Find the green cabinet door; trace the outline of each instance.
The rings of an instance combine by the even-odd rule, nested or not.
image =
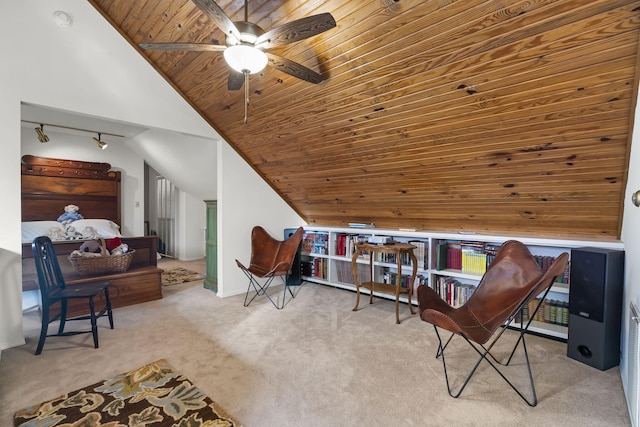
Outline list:
[[[217,293],[217,201],[213,200],[214,201],[205,201],[206,205],[206,277],[204,281],[204,287]]]

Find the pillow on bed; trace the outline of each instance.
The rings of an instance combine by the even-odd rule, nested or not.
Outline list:
[[[80,233],[86,237],[91,237],[86,235],[88,230],[85,229],[88,227],[92,227],[95,232],[101,237],[106,239],[121,236],[118,225],[111,221],[106,219],[82,219],[71,222],[69,225],[74,227],[76,232]]]
[[[63,225],[56,221],[32,221],[28,222],[22,222],[22,243],[31,243],[36,237],[43,236],[47,236],[54,240],[59,240],[54,238],[57,236],[61,236],[65,234],[65,229]]]

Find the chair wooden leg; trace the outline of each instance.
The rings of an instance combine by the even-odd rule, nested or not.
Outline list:
[[[113,319],[112,310],[108,288],[104,289],[106,308],[107,312],[110,326],[111,329],[114,329],[114,323]]]
[[[35,356],[41,354],[47,334],[48,330],[49,322],[49,304],[43,304],[42,310],[41,325],[41,329],[38,344],[35,352]]]
[[[64,331],[65,326],[67,318],[67,300],[62,300],[60,301],[61,307],[60,320],[59,325],[58,334],[62,334]]]
[[[93,297],[89,298],[90,315],[91,327],[94,343],[94,348],[98,348],[99,347],[98,338],[98,333],[97,324],[94,305]]]

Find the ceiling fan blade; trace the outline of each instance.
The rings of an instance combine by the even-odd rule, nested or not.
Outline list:
[[[322,13],[290,22],[274,28],[259,36],[255,44],[258,47],[265,49],[298,41],[321,33],[335,27],[336,23],[334,19],[330,13]]]
[[[245,77],[243,73],[238,72],[234,70],[230,70],[229,76],[228,79],[228,90],[237,90],[241,89],[244,83],[245,79]]]
[[[166,43],[142,43],[138,45],[143,49],[160,50],[174,50],[197,51],[222,51],[226,49],[226,46],[207,43],[173,43],[170,42]]]
[[[314,71],[298,63],[268,52],[265,52],[268,58],[268,65],[292,76],[315,84],[322,82],[324,80],[322,76]]]
[[[212,0],[192,0],[193,3],[204,13],[227,35],[231,35],[240,41],[240,33],[226,13]]]

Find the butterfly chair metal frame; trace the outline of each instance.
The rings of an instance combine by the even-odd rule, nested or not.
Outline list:
[[[487,362],[514,391],[530,406],[537,406],[537,397],[525,338],[525,334],[551,288],[557,277],[563,274],[568,262],[568,253],[561,254],[544,274],[524,244],[516,241],[509,241],[504,243],[472,296],[462,307],[456,309],[444,302],[433,290],[425,286],[420,286],[418,296],[422,320],[433,324],[439,342],[436,358],[441,357],[448,393],[453,398],[459,397],[483,360]],[[461,335],[479,356],[475,364],[457,391],[452,391],[445,358],[445,350],[455,335]],[[508,367],[520,343],[522,343],[532,398],[528,399],[507,377],[495,364]],[[510,326],[519,319],[518,338],[506,361],[499,361],[491,352],[493,347]],[[488,295],[496,298],[493,302],[493,307],[488,309],[477,303],[470,313],[467,306],[475,296],[481,298]],[[491,291],[482,295],[481,287],[492,287],[491,280],[501,281],[499,292],[509,294],[510,299],[501,298]],[[526,323],[522,321],[522,310],[533,300],[542,294],[540,302],[536,304]],[[444,344],[439,329],[450,331],[451,335]],[[478,310],[486,310],[483,316],[477,316]],[[479,317],[487,318],[487,322],[480,322]],[[485,344],[492,338],[490,345]],[[514,289],[508,289],[512,284]]]
[[[294,257],[299,248],[303,233],[303,228],[299,227],[294,234],[283,241],[278,240],[269,235],[261,226],[255,226],[252,231],[252,248],[251,259],[249,267],[245,267],[237,258],[236,263],[250,281],[245,295],[244,306],[247,307],[257,296],[266,296],[278,310],[284,308],[287,289],[292,298],[296,298],[286,279],[287,275],[291,274]],[[280,305],[269,295],[268,290],[276,277],[280,277],[284,283],[282,301]],[[253,296],[249,300],[249,295],[253,292]]]
[[[46,338],[54,336],[69,336],[87,333],[92,333],[95,348],[99,347],[98,338],[97,318],[108,316],[110,328],[114,329],[112,310],[109,295],[110,281],[104,281],[74,285],[67,285],[65,281],[52,243],[48,236],[36,237],[32,243],[32,249],[36,266],[42,302],[42,321],[40,335],[35,355],[41,354]],[[89,310],[90,315],[75,316],[67,319],[67,310],[68,300],[84,299],[88,300]],[[82,320],[90,320],[91,326],[90,330],[64,332],[66,321],[80,321]],[[96,314],[94,299],[104,294],[105,307]],[[48,334],[49,324],[59,319],[58,333]],[[58,302],[60,303],[60,312],[51,318],[51,307]]]

